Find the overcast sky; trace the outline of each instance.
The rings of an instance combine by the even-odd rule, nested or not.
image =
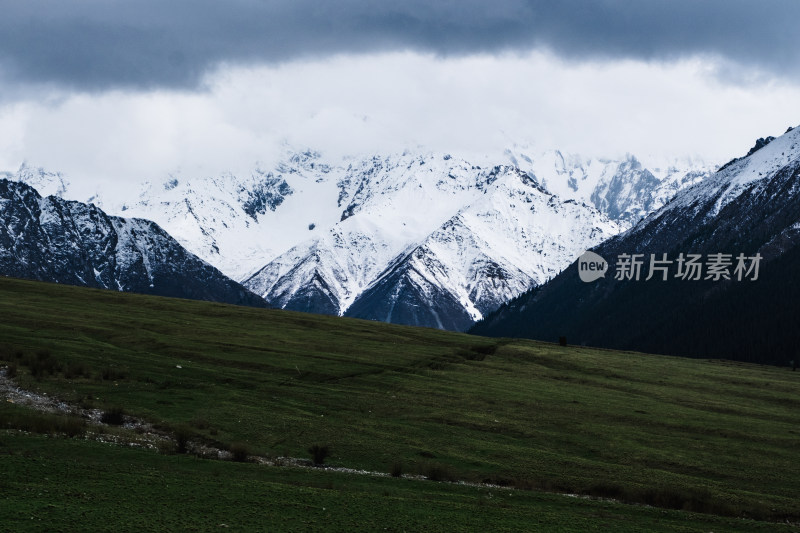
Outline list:
[[[272,157],[281,143],[337,154],[412,147],[491,155],[515,144],[600,155],[700,156],[716,162],[745,152],[758,136],[782,134],[788,126],[800,124],[800,49],[797,30],[800,2],[793,0],[559,0],[463,0],[387,2],[383,0],[134,0],[0,0],[0,169],[15,170],[23,160],[87,180],[153,179],[175,170],[212,173],[243,169]]]

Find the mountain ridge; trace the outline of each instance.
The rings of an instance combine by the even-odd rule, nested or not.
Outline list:
[[[702,182],[679,193],[670,202],[627,231],[591,249],[608,260],[609,271],[606,277],[590,284],[580,282],[575,262],[548,284],[524,294],[499,309],[472,329],[474,333],[495,336],[521,336],[554,341],[563,336],[578,344],[702,357],[724,357],[756,362],[784,364],[800,339],[792,322],[797,313],[798,285],[793,274],[800,265],[800,152],[800,131],[790,129],[786,134],[762,145]],[[704,276],[698,282],[675,278],[677,264],[672,264],[667,282],[657,278],[649,281],[617,278],[621,254],[642,254],[645,263],[652,255],[676,260],[683,254],[700,254],[705,268],[720,253],[730,262],[727,280]],[[748,258],[759,256],[760,279],[739,281],[732,271],[739,253]]]
[[[144,183],[138,196],[121,198],[99,192],[93,199],[111,212],[154,219],[194,253],[239,280],[276,307],[341,315],[357,313],[364,318],[378,318],[364,306],[365,292],[387,277],[389,268],[418,248],[430,266],[438,261],[449,275],[426,275],[441,298],[453,300],[457,314],[475,321],[505,300],[557,274],[585,247],[591,246],[630,226],[633,220],[665,202],[674,191],[701,180],[708,173],[692,162],[684,170],[648,168],[630,155],[621,160],[584,158],[552,151],[533,157],[517,148],[497,160],[482,160],[480,164],[446,153],[414,151],[392,154],[371,154],[338,160],[326,158],[314,150],[288,151],[281,160],[272,166],[258,165],[250,174],[195,177],[173,172],[164,180]],[[568,245],[561,249],[543,236],[552,210],[570,209],[577,221],[563,236]],[[529,217],[527,195],[537,189],[554,201],[540,203],[537,217]],[[52,176],[54,189],[70,191],[62,175],[39,172],[39,176]],[[470,215],[488,194],[497,205],[475,216]],[[498,187],[498,182],[519,180],[520,185]],[[472,251],[474,268],[463,257]],[[468,222],[457,218],[463,212],[472,217]],[[33,179],[29,168],[19,179]],[[412,299],[416,306],[424,303],[420,295]],[[515,235],[507,235],[506,227],[516,227]],[[433,318],[423,325],[438,326]],[[519,226],[523,218],[530,230]],[[495,218],[494,228],[486,221]],[[491,245],[500,238],[502,246]]]
[[[7,276],[121,291],[205,300],[262,307],[266,304],[255,295],[182,247],[155,223],[144,219],[109,216],[95,205],[66,200],[53,196],[42,197],[34,188],[25,184],[0,178],[0,273]]]

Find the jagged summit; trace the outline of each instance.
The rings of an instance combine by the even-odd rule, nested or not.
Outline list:
[[[565,335],[572,343],[698,357],[720,357],[765,363],[786,364],[800,340],[796,324],[800,291],[796,280],[800,259],[800,129],[795,128],[729,165],[703,181],[678,193],[671,201],[629,230],[592,249],[609,262],[609,271],[615,274],[621,255],[639,254],[647,265],[654,257],[673,261],[667,280],[658,277],[646,282],[646,265],[640,280],[620,279],[611,274],[591,284],[580,281],[575,263],[552,281],[523,295],[486,317],[473,331],[483,335],[520,336],[554,341]],[[696,280],[687,281],[677,275],[679,254],[697,254],[704,269],[714,258],[731,263],[727,277],[709,276],[707,270]],[[734,274],[738,257],[758,258],[759,274],[744,281]]]
[[[415,263],[402,279],[407,284],[412,272],[418,272],[414,305],[434,306],[451,299],[460,325],[479,318],[501,302],[557,274],[584,248],[594,245],[628,227],[664,203],[677,191],[701,180],[710,172],[695,164],[658,169],[646,166],[632,155],[620,160],[588,158],[554,151],[534,154],[515,149],[496,161],[485,158],[478,163],[455,155],[421,150],[330,159],[312,150],[287,150],[276,164],[255,166],[250,172],[202,176],[176,172],[140,185],[138,195],[120,198],[113,190],[99,191],[94,200],[110,213],[152,219],[170,232],[184,246],[280,308],[386,319],[384,311],[369,312],[366,299],[389,289],[390,271]],[[439,327],[439,322],[431,317],[418,323]],[[23,181],[29,178],[20,171],[14,178]],[[71,188],[67,182],[63,196],[69,197]]]
[[[154,223],[143,219],[110,217],[95,205],[63,200],[55,196],[42,197],[34,188],[23,183],[0,179],[0,272],[4,275],[60,283],[115,290],[257,306],[264,306],[264,302],[210,265],[188,252]]]
[[[473,322],[520,293],[551,278],[581,250],[618,232],[619,227],[596,210],[573,200],[563,200],[542,188],[536,180],[514,167],[502,167],[484,194],[443,224],[413,248],[396,257],[347,310],[346,315],[451,329],[465,329]]]

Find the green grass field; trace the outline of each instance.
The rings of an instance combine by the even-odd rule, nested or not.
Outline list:
[[[499,484],[510,488],[500,489],[208,460],[99,443],[81,436],[61,437],[44,423],[27,426],[19,420],[43,416],[7,403],[0,410],[0,427],[31,430],[0,429],[0,454],[11,475],[3,476],[0,524],[14,524],[9,530],[72,530],[79,521],[84,529],[172,530],[219,528],[279,530],[335,529],[446,530],[530,530],[799,531],[800,511],[800,374],[786,369],[559,346],[528,341],[500,340],[371,322],[83,289],[0,278],[0,364],[16,368],[16,384],[86,407],[121,408],[166,430],[190,432],[192,439],[223,447],[240,442],[258,456],[308,458],[310,445],[328,445],[332,452],[325,464],[388,473],[393,469],[439,479]],[[574,498],[552,493],[574,493],[652,505],[648,507]]]

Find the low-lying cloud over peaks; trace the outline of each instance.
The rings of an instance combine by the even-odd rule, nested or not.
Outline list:
[[[271,64],[343,53],[370,53],[407,50],[450,56],[545,49],[570,60],[614,59],[671,60],[695,56],[718,57],[731,69],[758,69],[777,77],[796,78],[800,69],[800,49],[796,42],[796,23],[800,18],[800,3],[793,0],[746,1],[742,0],[607,0],[603,1],[551,0],[463,0],[386,2],[382,0],[227,0],[144,0],[132,1],[86,0],[67,2],[47,0],[0,0],[0,77],[20,83],[42,83],[92,91],[114,88],[195,88],[209,71],[222,64],[246,65]]]

